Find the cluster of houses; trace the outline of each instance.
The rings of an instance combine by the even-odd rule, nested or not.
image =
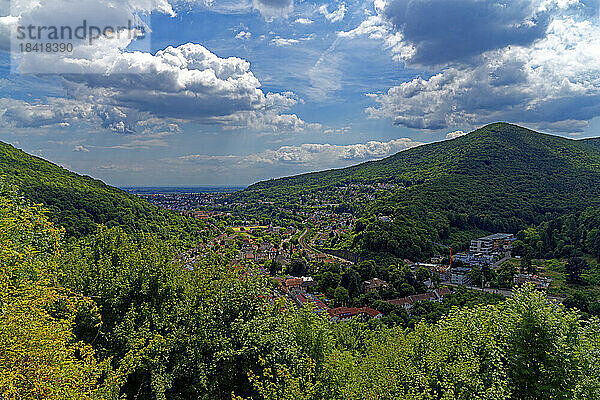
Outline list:
[[[366,294],[385,289],[389,286],[387,282],[381,279],[377,278],[372,278],[372,279],[364,281],[362,284],[361,289],[362,293]]]
[[[464,266],[458,267],[453,267],[449,272],[449,276],[444,277],[454,284],[459,285],[464,285],[469,283],[468,275],[472,268],[493,264],[494,260],[505,256],[509,256],[515,238],[514,234],[500,233],[490,235],[471,240],[470,247],[468,252],[460,253],[456,254],[453,258],[454,261],[461,261]]]
[[[342,307],[330,308],[316,295],[308,292],[309,288],[317,285],[317,282],[311,277],[289,277],[285,278],[273,278],[279,283],[279,294],[273,297],[274,302],[276,298],[285,297],[288,303],[293,303],[296,307],[301,308],[310,303],[316,313],[325,313],[331,322],[339,322],[348,320],[356,317],[363,321],[371,319],[383,318],[383,313],[375,309],[368,307]],[[427,293],[419,294],[386,301],[390,304],[402,306],[410,313],[410,309],[418,302],[423,301],[442,302],[445,296],[452,293],[450,289],[445,287],[439,288]],[[362,283],[361,289],[362,293],[368,293],[387,288],[389,283],[379,278],[373,278]]]
[[[471,240],[469,252],[459,253],[453,256],[453,262],[461,261],[460,266],[455,263],[452,267],[442,264],[441,256],[432,258],[432,263],[413,263],[408,260],[405,260],[413,271],[420,267],[424,267],[428,269],[432,272],[437,272],[443,282],[447,282],[456,285],[460,285],[479,284],[479,282],[470,282],[469,274],[474,267],[480,267],[484,265],[492,265],[494,261],[505,257],[509,257],[515,237],[514,234],[498,233]],[[513,278],[513,285],[520,286],[526,283],[532,283],[537,289],[544,290],[548,289],[552,281],[552,278],[541,277],[534,274],[516,274]],[[402,300],[403,304],[410,304],[408,298]]]
[[[380,318],[384,315],[375,309],[368,307],[344,307],[330,308],[317,296],[307,291],[311,286],[316,286],[317,282],[311,277],[289,277],[287,278],[274,278],[279,284],[279,288],[280,296],[275,297],[285,296],[287,300],[292,302],[299,308],[304,308],[308,303],[312,305],[315,312],[320,313],[325,313],[331,322],[339,322],[348,320],[355,317],[359,318],[363,321],[374,318]]]
[[[512,234],[500,233],[490,235],[471,240],[469,251],[465,253],[459,253],[454,256],[454,260],[462,261],[464,264],[472,266],[480,266],[493,263],[495,257],[502,257],[509,254],[516,236]]]
[[[264,242],[260,244],[255,244],[253,240],[249,238],[243,238],[241,241],[241,248],[238,254],[238,260],[253,261],[259,263],[268,260],[275,260],[280,255],[279,251],[272,243],[268,242]]]

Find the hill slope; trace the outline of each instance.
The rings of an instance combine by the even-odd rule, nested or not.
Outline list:
[[[116,188],[109,186],[98,180],[76,174],[40,158],[30,155],[7,144],[0,142],[0,177],[17,188],[27,198],[35,203],[43,204],[50,212],[50,217],[53,222],[65,228],[67,236],[83,236],[93,232],[98,224],[109,226],[120,226],[130,232],[153,232],[167,235],[169,230],[178,226],[189,227],[191,232],[196,223],[152,205],[147,202]]]
[[[363,163],[349,168],[319,172],[257,183],[237,195],[243,198],[258,198],[282,201],[308,193],[332,191],[348,184],[396,183],[399,187],[386,197],[376,199],[364,207],[373,214],[410,215],[437,228],[442,240],[454,230],[474,228],[487,231],[516,231],[524,226],[557,216],[580,211],[590,206],[600,206],[600,147],[597,139],[575,140],[544,134],[506,123],[494,123],[458,138],[412,148],[381,160]]]

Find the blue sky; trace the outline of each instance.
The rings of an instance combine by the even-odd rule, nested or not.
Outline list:
[[[0,116],[0,139],[77,172],[90,175],[117,186],[186,185],[245,185],[262,179],[350,165],[390,155],[416,145],[455,137],[490,122],[509,121],[542,131],[575,138],[598,136],[600,108],[600,28],[597,2],[578,0],[371,0],[367,1],[257,0],[131,0],[116,2],[109,0],[0,0]],[[19,54],[15,33],[16,26],[75,26],[83,20],[102,26],[138,17],[147,27],[144,38],[115,40],[100,38],[91,45],[75,41],[72,54]]]

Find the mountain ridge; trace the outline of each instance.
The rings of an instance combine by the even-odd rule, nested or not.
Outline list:
[[[159,208],[120,189],[108,185],[101,181],[85,175],[80,175],[41,158],[27,153],[7,143],[0,142],[0,177],[8,184],[14,186],[31,202],[42,205],[48,209],[50,219],[56,224],[65,228],[67,237],[80,237],[94,232],[99,224],[110,227],[119,226],[130,232],[153,232],[165,237],[169,234],[169,228],[187,236],[181,229],[174,229],[178,225],[189,228],[191,232],[197,231],[197,224],[171,212]]]
[[[395,154],[379,160],[374,160],[368,161],[355,165],[337,169],[332,169],[267,180],[255,183],[244,190],[248,191],[255,190],[275,183],[288,181],[303,177],[311,178],[329,173],[335,175],[346,175],[360,169],[367,168],[373,165],[388,165],[398,161],[399,158],[409,158],[420,157],[424,153],[437,152],[451,142],[458,144],[462,144],[469,140],[474,140],[485,141],[492,137],[501,141],[507,142],[507,137],[512,139],[512,147],[517,150],[514,142],[515,138],[524,139],[523,133],[518,130],[524,130],[530,133],[542,136],[549,140],[557,142],[566,141],[591,148],[600,147],[600,138],[596,138],[576,140],[538,132],[507,123],[493,123],[459,137],[422,145],[401,151]],[[509,136],[498,137],[501,130],[504,134],[509,133]],[[502,129],[510,126],[511,129]],[[600,153],[598,157],[600,161]]]
[[[292,204],[296,199],[327,194],[332,203],[340,202],[347,209],[358,211],[358,216],[393,215],[398,220],[405,217],[423,224],[423,228],[435,227],[439,240],[448,240],[464,231],[491,232],[496,231],[515,232],[529,226],[564,215],[580,212],[589,207],[600,207],[600,146],[596,146],[596,140],[575,140],[537,132],[508,123],[494,123],[457,138],[423,145],[403,151],[381,160],[371,161],[341,169],[324,171],[256,183],[233,197],[238,200],[258,200]],[[348,184],[370,185],[378,183],[396,184],[395,188],[357,206],[357,199],[345,193]]]

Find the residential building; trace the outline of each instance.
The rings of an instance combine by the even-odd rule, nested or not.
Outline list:
[[[298,306],[302,308],[307,304],[312,304],[314,307],[316,312],[320,313],[328,310],[328,307],[319,299],[313,294],[307,293],[300,293],[294,297],[295,300]]]
[[[301,283],[302,288],[306,290],[307,289],[310,287],[312,287],[317,286],[317,282],[311,277],[310,276],[308,277],[302,277],[302,285]]]
[[[498,233],[472,240],[470,247],[470,252],[475,253],[482,253],[487,255],[491,254],[495,250],[509,250],[511,245],[515,238],[513,234],[499,233]]]
[[[469,279],[467,275],[470,271],[471,269],[469,268],[457,267],[451,269],[451,283],[458,285],[465,285],[469,283]]]
[[[382,289],[386,289],[388,287],[388,283],[385,281],[378,278],[373,278],[371,279],[363,282],[362,284],[362,288],[361,288],[363,293],[369,293],[377,291]]]
[[[330,318],[328,319],[332,322],[346,321],[354,317],[357,317],[364,321],[365,320],[373,318],[380,318],[384,315],[382,313],[376,310],[369,307],[352,308],[344,307],[339,307],[337,308],[329,309],[328,312]]]
[[[493,263],[493,254],[478,253],[468,252],[466,253],[457,253],[452,259],[457,260],[471,266],[479,266],[488,264],[488,265]]]
[[[283,287],[284,291],[294,296],[298,294],[303,291],[302,285],[304,281],[300,278],[291,278],[284,281]]]

